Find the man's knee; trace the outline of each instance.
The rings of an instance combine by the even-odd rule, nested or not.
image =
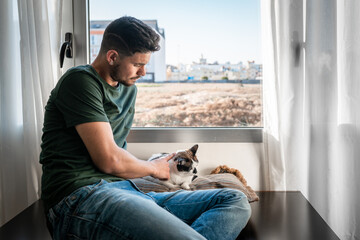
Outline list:
[[[221,192],[224,201],[223,203],[228,205],[228,206],[232,208],[232,211],[234,211],[238,212],[239,216],[240,216],[240,214],[242,219],[247,221],[250,219],[251,213],[251,207],[249,203],[248,199],[244,193],[236,189],[224,188]]]

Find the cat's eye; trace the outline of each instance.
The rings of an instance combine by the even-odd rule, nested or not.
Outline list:
[[[176,159],[175,157],[175,161],[181,162],[185,160],[185,161],[187,160],[181,157],[177,157]]]

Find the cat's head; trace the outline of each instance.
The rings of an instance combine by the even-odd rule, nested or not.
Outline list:
[[[180,172],[190,172],[195,174],[197,173],[197,169],[195,168],[198,166],[199,162],[197,158],[196,153],[198,149],[198,144],[193,145],[190,149],[177,151],[176,155],[174,157],[174,162],[176,163],[177,169]]]

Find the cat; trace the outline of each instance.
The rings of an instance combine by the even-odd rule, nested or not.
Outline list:
[[[198,143],[189,149],[185,150],[178,150],[173,158],[169,160],[170,174],[170,179],[161,181],[163,184],[171,189],[175,189],[176,187],[180,187],[184,189],[190,189],[190,184],[192,180],[196,178],[197,169],[195,168],[198,166],[199,162],[197,158],[196,153],[198,149]],[[158,153],[160,154],[155,154],[150,157],[147,161],[151,161],[156,159],[167,155],[169,153]]]

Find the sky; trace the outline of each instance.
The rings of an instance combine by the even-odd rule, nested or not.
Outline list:
[[[125,15],[135,17],[142,20],[150,20],[157,19],[159,28],[164,28],[165,34],[166,63],[176,65],[180,63],[189,64],[193,62],[199,62],[199,58],[202,56],[207,59],[208,64],[216,61],[220,63],[230,62],[234,64],[239,62],[254,61],[257,63],[262,63],[261,55],[260,0],[174,0],[138,0],[134,1],[126,0],[90,0],[90,20],[112,20]]]

